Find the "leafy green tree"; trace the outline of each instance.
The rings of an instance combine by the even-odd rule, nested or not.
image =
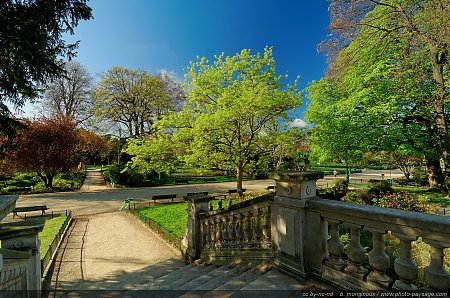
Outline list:
[[[127,169],[134,170],[138,170],[139,172],[148,173],[154,172],[158,173],[159,179],[161,182],[161,177],[163,173],[170,174],[175,170],[178,163],[176,152],[176,147],[170,135],[166,134],[151,139],[141,138],[128,139],[125,149],[122,151],[132,156],[131,160],[127,165]]]
[[[309,142],[309,132],[308,130],[296,127],[291,127],[283,131],[277,132],[269,141],[266,147],[271,148],[270,155],[272,159],[272,170],[278,171],[281,170],[308,170],[309,164],[309,155],[310,151]],[[300,166],[303,162],[304,166]]]
[[[200,58],[195,62],[191,62],[190,66],[186,75],[186,87],[187,99],[180,112],[165,120],[165,124],[169,127],[174,134],[174,139],[188,146],[185,160],[189,163],[234,172],[237,178],[237,192],[242,195],[242,182],[244,171],[254,163],[255,157],[266,150],[263,146],[268,128],[273,126],[281,118],[286,117],[285,111],[297,107],[301,104],[301,97],[296,87],[297,81],[292,85],[282,85],[281,80],[287,77],[275,74],[275,61],[272,54],[272,48],[266,47],[263,53],[252,54],[249,50],[244,50],[231,57],[222,54],[214,57],[214,61],[210,63],[206,58]]]
[[[4,111],[4,102],[9,101],[17,107],[22,107],[26,99],[34,99],[38,94],[39,86],[46,83],[49,79],[59,76],[63,73],[63,65],[58,57],[65,57],[72,58],[79,43],[68,44],[61,37],[66,33],[73,34],[75,28],[80,20],[88,20],[92,17],[91,10],[87,5],[85,0],[42,1],[34,0],[27,1],[15,0],[3,0],[0,4],[0,102],[2,106],[1,112]]]
[[[357,113],[354,109],[348,109],[348,105],[344,105],[343,102],[347,97],[344,91],[339,89],[339,81],[332,77],[324,77],[320,81],[312,83],[306,90],[311,101],[306,112],[306,119],[313,124],[310,140],[311,149],[313,158],[321,162],[328,160],[334,160],[346,162],[346,181],[349,182],[349,164],[358,161],[362,158],[366,148],[363,141],[368,138],[372,138],[365,126],[364,121]]]
[[[363,63],[367,66],[377,64],[380,68],[379,58],[391,54],[394,47],[397,57],[390,56],[392,60],[382,59],[385,66],[392,67],[394,71],[386,76],[388,84],[397,83],[395,95],[399,96],[402,89],[413,107],[408,110],[410,117],[403,117],[406,125],[412,123],[427,127],[435,134],[439,155],[432,157],[434,165],[441,157],[444,162],[444,174],[446,187],[450,192],[450,140],[448,128],[448,81],[449,62],[450,32],[448,28],[450,21],[450,0],[426,0],[422,1],[392,0],[375,1],[371,0],[332,0],[330,6],[332,38],[322,45],[334,59],[328,72],[334,75],[347,71],[345,67]],[[358,47],[354,47],[351,55],[346,55],[345,59],[336,59],[342,51],[352,45],[359,38]],[[368,83],[366,78],[354,78],[362,85]],[[397,110],[402,106],[396,105]]]
[[[142,70],[135,70],[118,67],[111,68],[108,72],[100,74],[101,80],[95,90],[93,96],[93,101],[96,115],[100,118],[114,123],[120,127],[125,127],[129,137],[137,137],[150,136],[155,133],[154,123],[162,118],[163,115],[171,111],[175,110],[182,97],[181,90],[177,91],[178,85],[167,76],[159,75],[151,75]]]

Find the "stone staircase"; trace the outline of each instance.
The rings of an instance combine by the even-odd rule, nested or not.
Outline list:
[[[223,297],[236,296],[245,292],[258,291],[274,291],[296,296],[300,296],[301,292],[306,291],[317,291],[322,289],[320,285],[303,282],[300,282],[281,273],[275,269],[265,265],[252,266],[246,265],[222,265],[199,263],[193,263],[180,267],[176,267],[172,266],[168,267],[162,266],[162,270],[156,270],[146,275],[147,282],[141,285],[138,290],[171,291],[177,297],[182,296],[189,297],[189,293],[194,293],[198,291],[209,291],[207,296]]]

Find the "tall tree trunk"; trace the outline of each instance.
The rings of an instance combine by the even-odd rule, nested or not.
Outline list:
[[[443,183],[443,174],[441,170],[440,161],[434,158],[435,159],[426,159],[426,165],[427,175],[429,183],[429,187],[432,189],[440,190]]]
[[[53,180],[54,176],[52,174],[48,174],[46,175],[47,177],[47,183],[46,187],[51,189],[53,186]]]
[[[435,45],[430,45],[430,53],[433,71],[433,76],[435,88],[435,92],[433,104],[433,117],[436,123],[436,126],[439,138],[441,142],[442,154],[442,158],[444,162],[444,171],[443,171],[445,186],[450,197],[450,143],[447,124],[444,113],[445,91],[443,75],[443,66],[448,60],[446,48],[439,50]]]
[[[239,196],[242,197],[242,189],[243,171],[243,167],[242,165],[238,165],[236,168],[237,187],[237,191]]]
[[[46,188],[52,188],[53,179],[53,175],[47,174],[43,174],[39,172],[37,172],[37,174],[44,184]]]

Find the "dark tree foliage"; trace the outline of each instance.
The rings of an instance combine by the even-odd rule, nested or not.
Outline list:
[[[79,43],[67,43],[62,37],[65,33],[73,34],[75,28],[81,20],[88,20],[92,18],[91,8],[86,5],[87,0],[0,0],[0,105],[5,106],[4,101],[9,101],[16,107],[22,107],[26,100],[31,100],[37,96],[40,85],[63,73],[63,64],[61,58],[66,57],[71,60]]]

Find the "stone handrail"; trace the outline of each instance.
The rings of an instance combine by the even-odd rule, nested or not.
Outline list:
[[[450,217],[398,210],[322,199],[316,196],[316,180],[323,177],[323,173],[315,172],[276,172],[272,176],[276,183],[276,192],[274,197],[263,197],[237,204],[225,210],[208,211],[209,196],[189,197],[188,218],[186,234],[182,244],[186,257],[192,260],[200,258],[210,261],[234,261],[240,257],[242,261],[269,261],[281,271],[297,278],[306,278],[311,275],[332,283],[339,288],[348,290],[417,291],[417,286],[413,284],[418,274],[418,267],[411,257],[411,242],[420,237],[431,246],[431,262],[424,270],[425,281],[431,289],[444,291],[449,289],[449,275],[444,267],[444,249],[450,247]],[[400,240],[400,256],[393,261],[393,268],[396,276],[390,273],[391,261],[384,248],[384,235],[389,232]],[[361,244],[360,237],[363,230],[369,231],[372,235],[373,248],[367,255]],[[339,227],[342,223],[350,229],[350,242],[345,251],[339,233]]]
[[[360,284],[367,288],[376,289],[389,289],[392,278],[385,273],[390,267],[390,260],[384,249],[383,235],[389,231],[400,240],[400,255],[394,262],[394,270],[399,277],[391,287],[396,290],[416,291],[418,287],[412,283],[417,276],[418,272],[417,264],[411,259],[411,242],[420,237],[431,246],[431,262],[425,269],[425,280],[431,288],[442,290],[449,289],[449,276],[444,267],[443,250],[450,246],[450,217],[439,216],[414,212],[326,200],[317,198],[308,200],[306,204],[308,212],[318,212],[328,228],[329,239],[327,245],[329,257],[325,263],[327,267],[340,271],[350,276],[354,284]],[[363,229],[372,233],[373,249],[367,254],[371,270],[362,266],[365,256],[365,252],[360,242],[360,234]],[[339,224],[346,224],[350,231],[351,241],[347,248],[347,254],[348,262],[343,261],[344,247],[339,234]]]
[[[201,219],[202,229],[203,249],[211,250],[222,249],[249,249],[253,248],[262,249],[271,249],[271,207],[273,200],[273,196],[264,196],[259,198],[232,205],[229,209],[216,211],[204,215]]]

